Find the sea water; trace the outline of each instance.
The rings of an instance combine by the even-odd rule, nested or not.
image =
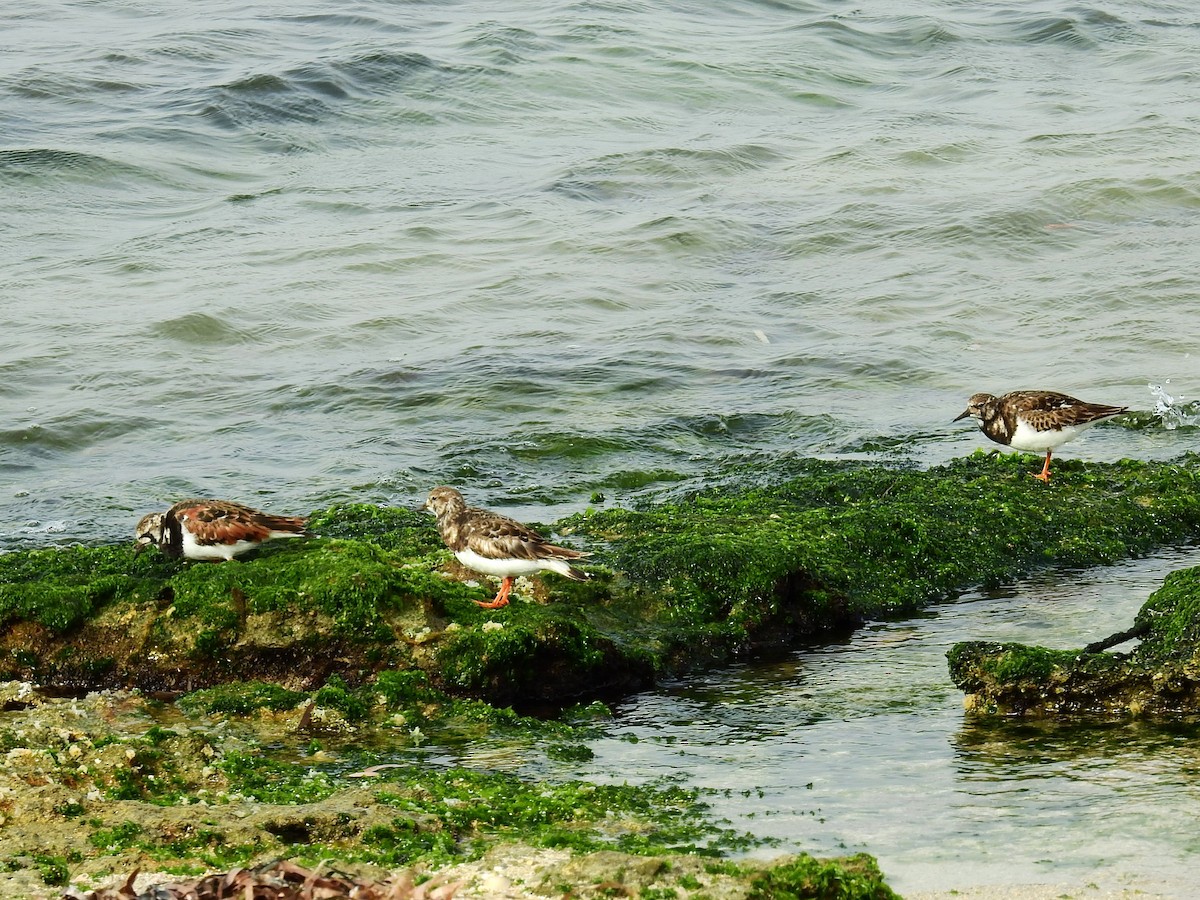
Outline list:
[[[0,377],[0,548],[127,538],[139,515],[189,495],[213,495],[298,514],[341,500],[413,504],[434,484],[452,482],[473,500],[543,522],[580,509],[599,493],[610,503],[793,455],[858,456],[932,464],[988,444],[969,422],[950,423],[972,392],[1046,387],[1152,412],[1151,383],[1188,398],[1200,391],[1194,328],[1200,193],[1195,106],[1200,19],[1182,3],[1007,4],[888,0],[859,7],[836,0],[570,3],[288,2],[36,0],[0,9]],[[1105,427],[1062,451],[1090,459],[1172,457],[1194,446],[1192,429]]]

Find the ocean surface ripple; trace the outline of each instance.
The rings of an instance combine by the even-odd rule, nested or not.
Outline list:
[[[1046,386],[1159,414],[1161,428],[1100,428],[1064,452],[1092,459],[1178,456],[1195,443],[1194,248],[1200,244],[1197,91],[1200,18],[1183,3],[971,4],[916,0],[854,8],[833,0],[736,0],[710,7],[636,1],[494,4],[358,1],[331,13],[325,4],[93,3],[43,0],[0,11],[0,159],[5,327],[0,333],[0,547],[124,539],[139,514],[189,494],[218,495],[299,513],[339,500],[413,504],[433,483],[455,481],[473,499],[545,521],[584,507],[597,492],[616,503],[813,455],[937,463],[985,444],[976,430],[949,424],[972,391]]]

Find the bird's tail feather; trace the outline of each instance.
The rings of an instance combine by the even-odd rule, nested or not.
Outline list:
[[[263,523],[272,531],[272,537],[297,537],[310,535],[306,528],[308,520],[304,517],[274,516],[264,516]]]
[[[564,560],[560,559],[546,559],[542,561],[545,567],[565,577],[578,581],[585,581],[591,577],[585,572],[572,566]]]

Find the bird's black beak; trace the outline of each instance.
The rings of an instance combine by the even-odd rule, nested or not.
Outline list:
[[[970,416],[971,412],[969,408],[951,420],[955,422],[961,420]]]

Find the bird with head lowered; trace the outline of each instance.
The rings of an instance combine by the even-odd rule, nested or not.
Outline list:
[[[307,536],[305,518],[273,515],[230,501],[203,499],[190,499],[176,503],[164,513],[152,513],[143,517],[136,527],[137,552],[152,544],[167,555],[195,560],[230,560],[273,539]]]

